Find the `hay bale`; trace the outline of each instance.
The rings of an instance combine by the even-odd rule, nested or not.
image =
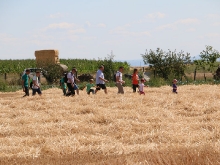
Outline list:
[[[35,50],[35,55],[36,59],[37,67],[43,67],[49,64],[57,64],[61,63],[59,61],[59,51],[57,50],[37,50],[36,52]]]

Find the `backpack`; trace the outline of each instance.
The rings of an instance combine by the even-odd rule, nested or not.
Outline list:
[[[116,74],[120,72],[118,70],[114,75],[113,79],[114,81],[115,83],[116,81]],[[120,75],[119,73],[119,77],[120,79]]]

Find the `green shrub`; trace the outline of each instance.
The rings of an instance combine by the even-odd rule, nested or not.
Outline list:
[[[6,82],[2,81],[0,81],[0,91],[6,91],[7,86]]]
[[[147,84],[151,87],[162,87],[160,86],[171,84],[172,80],[169,84],[168,80],[167,83],[163,78],[159,78],[157,77],[155,78],[151,78]]]

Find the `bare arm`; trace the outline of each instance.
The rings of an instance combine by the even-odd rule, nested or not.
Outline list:
[[[120,82],[121,84],[121,81],[119,79],[121,78],[118,76],[116,76],[116,82]]]
[[[81,81],[79,79],[75,77],[75,79],[78,83],[79,82]]]
[[[22,78],[22,87],[23,91],[25,91],[24,84],[24,80]]]
[[[22,88],[24,88],[24,80],[22,80]]]
[[[107,82],[109,81],[100,77],[98,78],[103,81]]]
[[[119,78],[120,80],[120,76],[116,76],[116,82],[122,83],[126,82],[122,80],[120,82]]]
[[[41,86],[37,85],[36,80],[33,80],[34,87],[35,86],[37,86],[39,88]]]

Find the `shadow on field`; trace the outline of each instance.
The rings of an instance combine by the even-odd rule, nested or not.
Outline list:
[[[199,146],[196,148],[174,147],[167,148],[165,151],[164,149],[157,151],[152,151],[136,153],[113,155],[105,155],[101,153],[95,153],[91,151],[88,153],[84,153],[80,152],[69,155],[62,156],[62,152],[60,155],[49,155],[45,152],[41,157],[35,158],[19,158],[15,157],[5,158],[1,157],[0,164],[8,165],[19,164],[31,164],[38,165],[42,164],[46,165],[52,165],[87,164],[108,164],[115,165],[132,164],[130,165],[136,164],[159,165],[203,165],[214,164],[216,165],[220,163],[219,151],[215,151],[212,147],[208,146]]]

